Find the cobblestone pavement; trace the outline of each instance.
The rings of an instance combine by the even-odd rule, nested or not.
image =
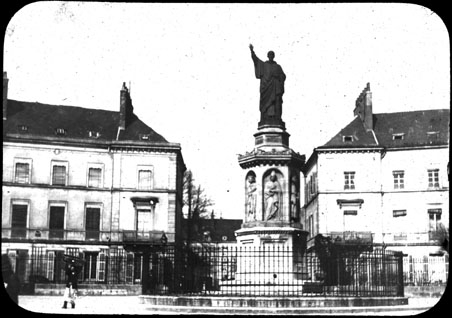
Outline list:
[[[138,296],[82,296],[77,299],[76,306],[73,310],[68,303],[68,309],[62,309],[63,299],[61,296],[19,296],[19,306],[29,311],[39,313],[66,314],[111,315],[126,315],[179,314],[219,314],[223,315],[232,314],[240,314],[237,308],[223,309],[225,312],[214,312],[200,308],[193,307],[189,310],[174,307],[170,308],[154,308],[149,305],[144,304],[140,304]],[[415,315],[426,311],[426,308],[434,307],[438,300],[437,298],[414,298],[409,300],[408,306],[400,306],[400,310],[394,311],[394,307],[387,311],[383,308],[374,307],[369,314],[374,315]],[[355,314],[362,315],[366,313],[363,308],[358,307],[350,308],[350,311],[342,307],[335,312],[333,308],[319,308],[320,312],[317,314],[328,315]],[[281,314],[289,315],[302,313],[293,311],[293,312],[281,310]],[[304,314],[314,314],[314,308],[310,308]],[[275,309],[267,313],[275,315]],[[254,313],[251,311],[247,311],[247,316]],[[259,315],[265,314],[260,311]]]

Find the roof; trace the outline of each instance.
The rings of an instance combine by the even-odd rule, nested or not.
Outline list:
[[[118,132],[119,118],[119,112],[70,106],[53,105],[43,104],[36,102],[27,102],[12,100],[8,99],[7,110],[7,120],[3,120],[3,137],[7,134],[21,134],[35,138],[44,137],[86,139],[94,139],[89,136],[90,131],[100,133],[95,139],[101,141],[111,141],[116,140]],[[120,135],[118,140],[131,141],[143,141],[140,135],[148,135],[147,142],[168,143],[166,139],[144,123],[133,113],[130,122],[130,123]],[[66,130],[65,136],[57,136],[55,132],[57,128],[62,128]],[[26,126],[26,131],[21,131],[20,126]]]
[[[450,113],[450,109],[438,109],[436,110],[429,110],[404,112],[373,114],[373,131],[366,132],[361,119],[357,117],[325,144],[316,149],[341,148],[356,148],[373,147],[396,148],[439,145],[449,145],[449,133]],[[352,136],[346,142],[343,138]]]

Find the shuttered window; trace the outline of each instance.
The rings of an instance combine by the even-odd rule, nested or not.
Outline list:
[[[15,170],[15,182],[20,183],[30,183],[30,165],[27,163],[16,163]]]
[[[89,168],[88,175],[88,186],[97,188],[101,187],[102,183],[102,169],[100,168]]]
[[[86,239],[92,239],[99,240],[100,220],[100,208],[96,207],[87,207],[86,210]]]
[[[66,166],[58,165],[54,165],[53,167],[52,180],[52,184],[55,185],[66,185]]]
[[[26,236],[27,219],[28,205],[24,204],[13,204],[12,207],[12,216],[11,225],[12,229],[11,236],[14,237],[19,238],[17,237],[25,238]]]
[[[63,206],[51,206],[50,208],[49,229],[49,238],[63,238],[64,236],[64,221],[65,207]]]

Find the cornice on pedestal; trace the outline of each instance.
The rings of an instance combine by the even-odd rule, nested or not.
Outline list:
[[[262,149],[255,149],[251,152],[248,152],[244,155],[238,155],[239,165],[243,168],[248,168],[257,166],[261,165],[290,166],[297,166],[301,168],[305,162],[305,156],[294,152],[292,149],[288,148],[286,150],[278,151],[274,149],[271,151],[266,151]]]

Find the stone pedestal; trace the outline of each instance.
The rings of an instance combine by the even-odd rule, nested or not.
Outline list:
[[[243,228],[252,228],[258,226],[265,226],[285,227],[301,229],[300,218],[300,182],[301,170],[305,162],[305,156],[294,152],[289,146],[289,135],[283,126],[277,125],[263,125],[258,128],[258,132],[254,134],[255,140],[255,148],[251,151],[239,156],[239,163],[244,172],[243,177],[245,195]]]
[[[255,145],[252,151],[239,156],[239,163],[243,170],[243,178],[245,195],[244,210],[244,221],[241,229],[236,231],[237,246],[244,251],[237,265],[237,282],[259,285],[266,284],[280,285],[289,284],[295,279],[299,279],[296,273],[301,272],[302,258],[306,249],[307,232],[303,230],[300,221],[300,186],[301,170],[305,162],[305,156],[294,152],[289,146],[289,135],[282,125],[260,125],[255,135]],[[282,268],[285,275],[279,275],[274,273],[281,273]],[[255,257],[257,248],[259,257]]]

